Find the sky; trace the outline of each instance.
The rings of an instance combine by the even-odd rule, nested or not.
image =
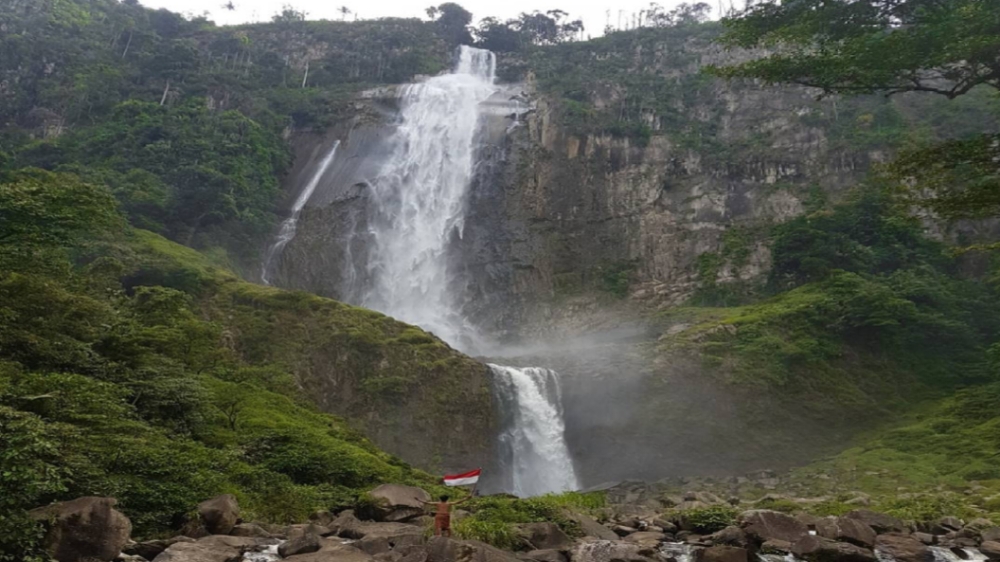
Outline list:
[[[143,5],[153,8],[165,8],[180,13],[200,15],[207,11],[210,19],[221,25],[238,23],[267,21],[286,4],[307,13],[309,19],[341,19],[339,8],[345,5],[363,19],[383,17],[426,17],[425,8],[442,3],[446,0],[231,0],[237,9],[230,11],[222,6],[229,0],[140,0]],[[560,9],[569,12],[572,19],[583,19],[587,35],[600,36],[607,22],[617,27],[620,15],[623,26],[631,15],[649,7],[650,0],[459,0],[458,3],[473,13],[474,23],[487,16],[495,16],[505,20],[524,12]],[[656,2],[667,10],[675,7],[684,0],[660,0]],[[718,0],[705,0],[712,4],[716,12]],[[728,5],[729,0],[721,0]]]

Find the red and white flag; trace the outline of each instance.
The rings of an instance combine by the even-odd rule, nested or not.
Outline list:
[[[450,475],[445,475],[443,479],[445,485],[450,486],[459,486],[476,484],[478,481],[482,471],[482,469],[477,469],[465,473]]]

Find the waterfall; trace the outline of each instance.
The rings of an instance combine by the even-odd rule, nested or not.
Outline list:
[[[577,489],[578,482],[565,440],[560,388],[558,375],[554,371],[536,367],[520,368],[491,365],[505,426],[501,437],[502,461],[510,477],[511,492],[519,496],[532,496],[552,492],[563,492]]]
[[[462,46],[454,72],[411,85],[401,92],[400,119],[388,141],[387,157],[374,177],[366,180],[370,210],[362,232],[353,233],[366,244],[364,275],[354,276],[366,284],[343,291],[356,303],[422,327],[468,353],[481,353],[486,348],[474,326],[463,315],[453,286],[454,276],[449,270],[450,250],[462,237],[469,189],[474,176],[482,116],[490,109],[484,104],[494,93],[495,58],[492,52]],[[565,441],[558,377],[552,370],[491,366],[506,421],[501,437],[512,492],[525,496],[576,489],[577,481]],[[324,174],[321,165],[316,179]]]
[[[296,234],[299,215],[335,158],[340,143],[338,139],[317,167],[314,173],[293,204],[289,217],[282,222],[274,242],[269,248],[265,255],[261,273],[261,280],[266,285],[271,285],[269,274],[275,261],[281,254],[284,249],[294,238]]]
[[[418,325],[461,348],[471,350],[476,344],[476,332],[459,312],[452,294],[447,255],[451,240],[462,237],[467,193],[474,172],[474,159],[481,104],[494,92],[495,59],[490,51],[462,47],[455,72],[408,86],[401,94],[401,120],[393,137],[390,155],[372,185],[373,212],[369,218],[369,234],[373,242],[368,265],[373,282],[367,289],[361,304]]]

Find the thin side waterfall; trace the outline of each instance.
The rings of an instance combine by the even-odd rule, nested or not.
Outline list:
[[[317,167],[314,173],[293,204],[290,216],[281,223],[277,236],[265,255],[261,273],[261,280],[266,286],[271,284],[269,275],[275,261],[280,256],[284,249],[295,237],[300,213],[311,197],[322,178],[334,160],[340,144],[338,139]]]
[[[570,491],[578,488],[578,482],[566,443],[558,373],[550,370],[536,367],[520,368],[491,365],[506,427],[501,436],[502,454],[501,462],[509,466],[511,492],[521,497],[540,495],[545,493]]]

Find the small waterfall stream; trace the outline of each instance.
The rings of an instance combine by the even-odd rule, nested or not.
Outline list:
[[[289,217],[282,222],[274,241],[266,253],[263,262],[261,273],[261,280],[266,285],[271,285],[270,273],[275,262],[285,248],[295,237],[300,213],[309,200],[334,160],[340,144],[339,139],[332,146],[317,167],[315,171],[293,204]]]

